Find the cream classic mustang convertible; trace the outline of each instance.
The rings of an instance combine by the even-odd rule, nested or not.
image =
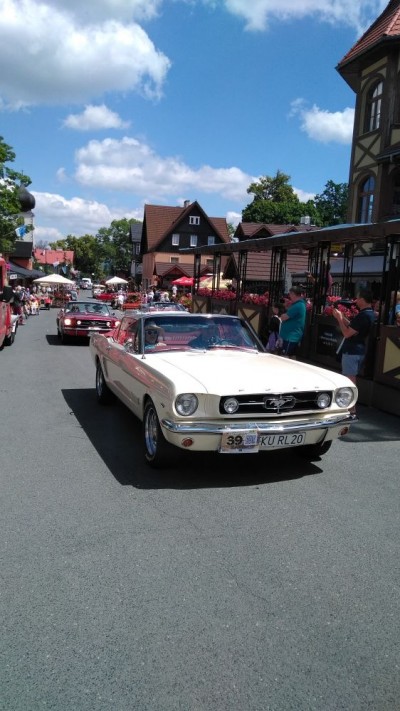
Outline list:
[[[107,405],[116,395],[143,423],[143,438],[145,458],[152,467],[163,467],[177,449],[226,453],[253,453],[292,448],[311,460],[327,452],[333,440],[347,433],[351,416],[349,410],[357,400],[357,388],[344,376],[314,366],[267,353],[249,325],[240,318],[222,315],[204,315],[181,312],[151,313],[127,312],[116,329],[108,334],[92,334],[89,347],[96,367],[96,389],[98,401]]]

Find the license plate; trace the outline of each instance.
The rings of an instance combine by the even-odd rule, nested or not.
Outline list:
[[[284,448],[303,445],[305,441],[306,434],[303,432],[301,433],[297,433],[262,435],[259,436],[258,444],[260,449],[279,448]]]
[[[255,453],[259,451],[258,442],[258,434],[257,430],[248,430],[245,432],[240,432],[232,430],[228,430],[222,434],[220,449],[219,448],[220,453]]]

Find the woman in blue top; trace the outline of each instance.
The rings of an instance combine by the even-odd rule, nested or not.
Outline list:
[[[286,313],[281,315],[281,322],[280,337],[283,341],[281,355],[295,359],[298,347],[303,337],[305,327],[306,315],[306,304],[304,298],[304,292],[302,288],[294,286],[290,289],[288,298],[285,303]]]

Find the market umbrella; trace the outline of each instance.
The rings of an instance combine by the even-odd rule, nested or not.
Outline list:
[[[51,274],[32,280],[37,284],[61,285],[73,285],[74,281],[71,280],[58,274]]]
[[[122,278],[115,276],[105,281],[106,285],[129,284],[128,283],[128,281]]]
[[[171,282],[173,285],[182,286],[187,286],[185,287],[193,286],[195,280],[191,277],[183,276],[176,279]]]

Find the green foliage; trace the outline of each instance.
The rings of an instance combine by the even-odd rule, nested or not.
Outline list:
[[[261,222],[269,224],[299,224],[301,215],[306,214],[303,210],[302,204],[289,183],[290,177],[284,173],[278,170],[274,177],[268,176],[263,176],[256,182],[250,184],[247,192],[254,195],[253,201],[242,211],[242,220],[245,222]]]
[[[347,216],[349,192],[347,183],[335,183],[330,179],[326,184],[324,191],[320,195],[316,195],[315,200],[315,205],[320,215],[322,226],[328,226],[338,224],[343,224],[347,222]]]
[[[31,182],[29,177],[10,168],[7,164],[15,161],[15,154],[11,146],[5,143],[3,137],[0,136],[0,253],[9,253],[12,249],[16,238],[15,231],[16,227],[20,224],[19,215],[21,211],[18,195],[18,191],[21,185],[28,186]]]
[[[96,281],[120,272],[129,275],[132,256],[132,243],[130,237],[130,225],[138,221],[133,219],[129,220],[125,218],[119,220],[114,220],[108,228],[104,227],[100,228],[95,236],[91,235],[85,235],[78,237],[71,235],[64,239],[53,242],[50,247],[73,250],[75,255],[74,266],[83,275],[95,275]]]
[[[246,206],[242,212],[242,222],[254,222],[270,224],[299,225],[303,216],[309,216],[312,225],[325,226],[342,223],[346,221],[348,198],[348,184],[337,184],[332,181],[328,181],[322,194],[306,202],[301,202],[289,183],[290,177],[278,170],[274,177],[266,176],[261,177],[257,182],[250,184],[247,192],[254,195],[253,201]]]

